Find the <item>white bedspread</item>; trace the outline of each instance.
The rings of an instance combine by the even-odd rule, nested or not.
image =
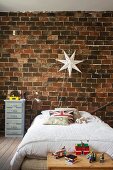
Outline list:
[[[113,129],[108,125],[95,116],[91,116],[88,112],[84,112],[80,111],[81,115],[87,118],[88,118],[88,123],[78,124],[77,123],[71,124],[67,126],[55,125],[42,125],[45,121],[45,117],[42,115],[37,116],[34,121],[32,125],[28,130],[22,141],[18,147],[16,152],[14,156],[11,161],[11,166],[12,170],[18,170],[20,167],[25,156],[29,156],[31,155],[35,157],[46,157],[48,152],[54,152],[59,149],[60,149],[64,146],[66,147],[67,151],[74,151],[75,147],[75,144],[82,142],[88,143],[91,148],[98,151],[107,153],[108,154],[113,158]]]

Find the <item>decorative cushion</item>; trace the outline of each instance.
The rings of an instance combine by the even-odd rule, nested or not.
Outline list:
[[[45,110],[41,111],[42,115],[46,118],[48,119],[51,115],[50,114],[56,111],[71,111],[72,113],[70,114],[73,114],[73,118],[75,122],[77,118],[78,120],[81,116],[80,112],[76,109],[74,108],[55,108],[55,110]]]
[[[69,125],[70,121],[69,123],[69,120],[67,116],[63,117],[65,116],[50,116],[46,122],[43,124],[48,125]]]
[[[75,119],[79,119],[81,116],[80,112],[75,108],[55,108],[55,110],[60,111],[73,111],[74,122],[75,121],[77,120]]]
[[[73,123],[74,121],[74,112],[71,110],[67,110],[63,111],[50,111],[50,115],[52,116],[59,117],[63,116],[61,117],[67,117],[69,122],[69,123]]]

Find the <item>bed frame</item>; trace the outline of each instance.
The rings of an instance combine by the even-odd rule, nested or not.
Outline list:
[[[36,159],[25,158],[21,166],[21,170],[47,170],[47,160],[41,159],[42,160]],[[110,102],[102,106],[91,112],[89,112],[93,115],[96,115],[97,116],[101,118],[101,115],[99,116],[98,115],[97,111],[98,112],[103,110],[104,112],[108,106],[113,105],[113,101],[111,102]],[[39,116],[40,112],[41,114],[41,110],[35,110]],[[32,115],[31,118],[30,122],[32,122],[35,116]]]

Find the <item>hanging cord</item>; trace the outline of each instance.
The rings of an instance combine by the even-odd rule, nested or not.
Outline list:
[[[62,99],[63,97],[64,85],[67,81],[66,74],[66,69],[65,71],[62,83],[61,90],[61,96],[59,97],[58,95],[58,102],[59,100],[58,107],[60,107],[62,106],[62,101],[63,103]],[[65,82],[65,80],[66,80],[66,81]]]

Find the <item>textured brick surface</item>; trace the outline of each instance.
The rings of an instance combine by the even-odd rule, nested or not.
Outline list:
[[[8,90],[22,90],[22,93],[27,93],[26,110],[26,129],[28,128],[30,121],[32,100],[34,92],[38,90],[42,104],[42,109],[49,109],[57,107],[61,104],[61,106],[75,107],[80,110],[92,111],[105,104],[113,100],[113,55],[113,12],[79,12],[33,12],[35,13],[27,12],[24,13],[20,12],[0,12],[0,100],[0,131],[4,131],[4,101]],[[63,65],[55,59],[64,59],[63,49],[70,56],[75,50],[76,52],[75,60],[85,60],[76,66],[83,72],[81,73],[73,70],[71,79],[69,78],[67,70],[59,72],[59,70]],[[108,107],[107,109],[98,113],[101,118],[113,127],[113,116],[112,107]],[[13,35],[13,30],[15,30],[15,35]]]

